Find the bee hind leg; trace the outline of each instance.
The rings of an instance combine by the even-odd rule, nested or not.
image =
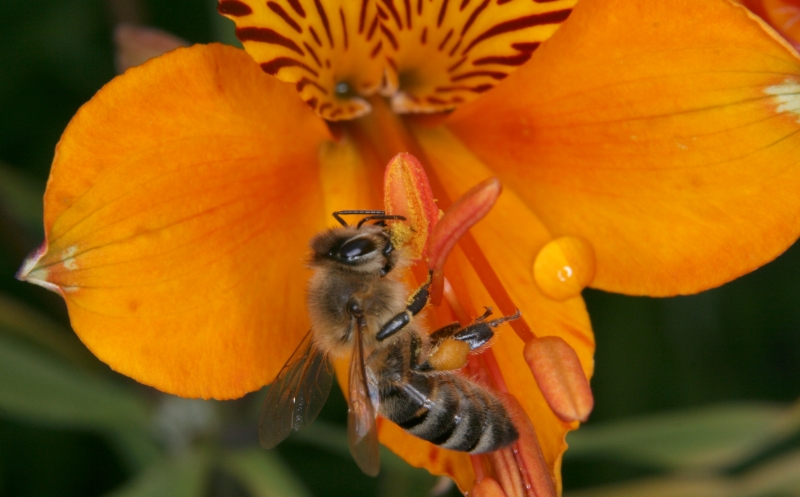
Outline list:
[[[431,351],[426,360],[417,364],[412,364],[412,369],[423,372],[443,369],[435,364],[448,364],[443,368],[448,369],[462,367],[461,362],[465,362],[467,355],[487,345],[495,337],[494,328],[505,322],[520,318],[519,310],[514,314],[489,321],[485,320],[491,313],[491,308],[487,308],[485,313],[468,326],[462,327],[457,323],[452,323],[441,328],[430,335]],[[465,343],[470,349],[459,353],[463,355],[458,359],[443,359],[437,355],[447,347],[441,347],[447,340],[452,340]],[[457,353],[458,348],[450,347],[446,354]],[[413,358],[419,356],[419,351],[415,355],[412,347],[412,362],[417,362]]]

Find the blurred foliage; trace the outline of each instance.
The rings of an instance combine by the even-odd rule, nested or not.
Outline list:
[[[3,0],[0,9],[0,143],[0,496],[233,496],[382,495],[386,496],[425,495],[440,481],[383,451],[383,470],[378,480],[364,477],[349,457],[344,429],[346,404],[336,388],[317,423],[271,452],[258,449],[256,427],[262,391],[235,402],[206,402],[172,398],[115,374],[94,358],[71,332],[62,300],[40,288],[12,279],[23,257],[42,241],[41,202],[54,145],[76,109],[114,75],[111,33],[116,22],[132,22],[156,26],[193,42],[221,41],[235,43],[230,22],[216,15],[214,0],[157,1]],[[743,497],[800,495],[800,404],[793,403],[800,393],[800,248],[793,248],[773,263],[726,286],[696,296],[667,299],[632,298],[595,291],[584,292],[597,333],[596,409],[587,425],[567,438],[571,446],[563,462],[567,496],[724,496]]]

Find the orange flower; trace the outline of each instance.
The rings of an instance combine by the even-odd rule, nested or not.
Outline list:
[[[731,280],[775,258],[800,235],[800,170],[796,160],[800,139],[800,59],[742,8],[727,0],[633,2],[621,0],[584,0],[573,10],[572,0],[373,0],[338,2],[331,0],[220,1],[220,11],[234,19],[248,53],[218,44],[180,49],[132,69],[108,84],[76,114],[58,145],[45,198],[46,244],[22,266],[20,277],[63,294],[75,331],[92,351],[114,369],[167,392],[194,397],[235,398],[270,383],[307,330],[304,260],[308,238],[332,222],[332,210],[381,208],[382,167],[398,152],[412,152],[424,164],[440,209],[484,179],[495,175],[505,187],[493,209],[459,242],[445,266],[448,282],[443,308],[470,319],[480,306],[493,306],[506,315],[519,308],[525,320],[515,321],[469,369],[472,374],[509,393],[508,404],[526,442],[515,453],[502,451],[476,460],[420,442],[390,423],[380,423],[380,440],[411,463],[454,478],[463,491],[485,476],[482,492],[520,494],[539,457],[558,488],[566,434],[591,407],[575,389],[575,355],[586,378],[592,375],[594,340],[579,289],[586,286],[630,294],[660,296],[694,293]],[[433,321],[449,317],[434,308]]]

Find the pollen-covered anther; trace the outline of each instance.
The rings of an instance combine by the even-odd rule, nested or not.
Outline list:
[[[593,408],[593,395],[588,381],[575,351],[562,338],[555,336],[544,336],[532,340],[526,343],[523,354],[544,397],[555,414],[564,422],[586,421]]]
[[[418,159],[409,153],[400,153],[390,160],[385,170],[384,179],[384,205],[387,214],[402,216],[406,219],[405,223],[392,223],[393,236],[400,237],[400,240],[392,240],[397,245],[402,245],[408,250],[412,259],[420,259],[439,216],[439,210],[435,203],[427,175]],[[411,230],[402,229],[404,226]]]
[[[440,301],[443,288],[442,278],[444,265],[449,254],[457,242],[469,229],[489,212],[502,191],[502,186],[497,178],[492,177],[478,184],[459,198],[447,211],[436,225],[431,235],[427,248],[428,268],[434,271],[434,278],[431,293],[433,302]]]

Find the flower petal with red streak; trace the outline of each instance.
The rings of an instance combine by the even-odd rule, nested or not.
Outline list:
[[[286,283],[305,280],[303,260],[308,239],[322,226],[317,157],[320,143],[329,136],[323,122],[296,97],[292,89],[264,74],[243,51],[217,44],[178,50],[130,70],[107,85],[75,115],[59,143],[45,197],[46,250],[22,276],[55,285],[65,297],[74,329],[90,350],[116,370],[164,391],[187,397],[235,398],[271,381],[307,329],[303,285]]]
[[[530,62],[482,98],[456,110],[447,126],[508,185],[526,185],[517,192],[555,236],[580,236],[594,245],[598,269],[592,286],[611,291],[659,296],[691,293],[719,285],[756,268],[782,253],[800,234],[800,97],[800,59],[746,10],[725,0],[632,2],[617,0],[589,0],[579,3],[567,24],[536,52]]]

